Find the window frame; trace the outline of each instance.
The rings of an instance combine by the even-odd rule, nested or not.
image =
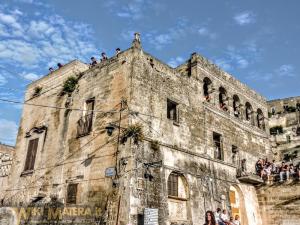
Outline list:
[[[77,204],[78,199],[77,194],[78,196],[78,183],[69,183],[67,187],[66,194],[66,204]],[[73,193],[73,196],[70,192],[72,191],[75,190],[75,193]],[[74,188],[73,190],[70,188]]]
[[[179,112],[178,108],[180,104],[175,101],[168,98],[167,99],[167,118],[177,124],[178,122],[179,124]],[[174,108],[175,109],[170,109],[170,107]],[[171,116],[173,113],[173,117]]]

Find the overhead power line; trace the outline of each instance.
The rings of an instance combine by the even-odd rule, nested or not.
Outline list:
[[[14,104],[18,104],[34,106],[39,107],[50,108],[62,110],[66,110],[81,111],[101,113],[115,113],[120,112],[117,110],[104,111],[98,110],[88,110],[76,108],[71,108],[55,106],[46,105],[30,103],[26,102],[22,102],[14,100],[4,99],[0,98],[0,101],[9,103]]]

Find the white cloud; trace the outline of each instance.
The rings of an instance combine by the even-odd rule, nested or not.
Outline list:
[[[276,71],[279,76],[286,77],[293,77],[295,76],[294,71],[295,70],[293,65],[289,64],[283,64],[285,65],[281,65]]]
[[[1,86],[7,83],[7,79],[2,75],[0,73],[0,86]]]
[[[4,119],[0,119],[0,140],[5,140],[8,144],[12,144],[14,145],[17,134],[18,128],[17,124],[13,121],[8,120]]]
[[[205,37],[209,37],[211,39],[215,39],[217,35],[215,34],[217,33],[212,32],[206,27],[202,27],[198,29],[198,31],[199,35]]]
[[[28,73],[22,72],[24,73],[20,74],[20,76],[27,80],[33,81],[39,79],[40,77],[40,76],[34,73]]]
[[[36,19],[33,19],[27,15],[18,18],[22,13],[21,11],[3,12],[2,13],[0,8],[0,21],[6,21],[0,24],[0,37],[10,37],[0,42],[0,63],[13,68],[17,65],[22,67],[21,69],[25,70],[36,68],[46,68],[50,66],[55,66],[59,62],[65,63],[75,58],[82,59],[88,58],[96,51],[96,47],[93,44],[93,33],[91,29],[88,25],[81,23],[70,22],[57,15],[50,15]],[[26,33],[26,35],[21,35],[22,33]],[[14,29],[10,29],[13,25]]]
[[[248,11],[246,11],[244,12],[238,13],[238,14],[234,16],[234,19],[236,23],[242,26],[245,25],[250,24],[255,22],[255,16],[252,12]]]
[[[168,63],[168,65],[169,65],[174,68],[178,66],[179,65],[184,62],[184,58],[183,58],[179,56],[175,58],[171,58]]]

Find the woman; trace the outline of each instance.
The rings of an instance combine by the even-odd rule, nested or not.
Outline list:
[[[205,214],[205,224],[203,225],[217,225],[215,219],[214,215],[212,211],[207,211]]]

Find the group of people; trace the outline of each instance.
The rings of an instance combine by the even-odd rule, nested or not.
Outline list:
[[[91,57],[91,60],[90,67],[92,67],[96,65],[98,63],[96,58],[95,57]],[[107,60],[108,58],[105,52],[102,52],[101,55],[101,57],[100,61],[102,62]],[[116,55],[118,55],[121,51],[121,49],[120,48],[116,48]]]
[[[91,67],[95,66],[98,62],[96,58],[95,57],[91,57],[90,67]],[[100,61],[102,62],[107,60],[108,58],[105,52],[103,52],[101,53],[101,57]],[[116,55],[118,55],[121,51],[121,49],[120,48],[116,48]],[[59,70],[62,66],[63,68],[63,64],[59,63],[57,63],[57,66]],[[50,73],[54,72],[56,70],[52,67],[49,68]]]
[[[226,210],[225,209],[221,210],[220,208],[217,208],[216,212],[208,211],[206,212],[205,217],[205,224],[203,225],[241,225],[239,218],[239,215],[235,215],[235,217],[229,216],[228,215]]]
[[[260,176],[264,181],[271,181],[271,177],[274,176],[279,176],[279,182],[284,182],[284,180],[288,180],[291,178],[296,179],[300,179],[300,163],[296,166],[291,163],[289,164],[285,162],[282,162],[281,165],[276,164],[274,159],[271,163],[268,159],[259,159],[256,163],[255,167],[256,171],[256,174]]]

